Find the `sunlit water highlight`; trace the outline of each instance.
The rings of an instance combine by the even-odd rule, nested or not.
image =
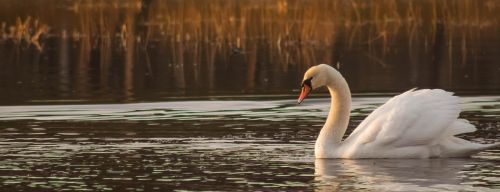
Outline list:
[[[314,141],[325,119],[329,106],[329,99],[311,99],[297,106],[295,99],[257,101],[245,100],[186,101],[122,104],[8,106],[0,107],[0,181],[2,189],[8,191],[34,191],[57,190],[82,191],[163,191],[169,189],[192,190],[308,190],[331,191],[339,190],[362,191],[498,191],[500,187],[500,150],[485,151],[469,159],[391,160],[314,160],[313,155]],[[500,126],[500,97],[463,97],[461,106],[464,111],[462,115],[478,127],[479,131],[462,137],[484,143],[500,142],[498,130]],[[350,130],[375,108],[388,99],[387,97],[355,97],[353,101],[353,109]]]

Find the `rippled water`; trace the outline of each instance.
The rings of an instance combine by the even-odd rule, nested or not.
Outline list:
[[[3,191],[36,191],[57,190],[80,191],[163,191],[168,189],[191,190],[308,190],[331,191],[338,190],[365,191],[498,191],[500,187],[500,150],[485,151],[469,159],[365,160],[315,160],[313,156],[314,141],[322,125],[328,110],[329,99],[310,99],[301,105],[295,105],[295,99],[266,101],[221,99],[205,101],[186,101],[120,104],[9,106],[0,107],[0,179]],[[479,132],[463,136],[478,142],[499,142],[500,112],[500,97],[463,97],[463,116],[479,127]],[[355,97],[353,103],[351,129],[376,107],[385,101],[388,97]]]

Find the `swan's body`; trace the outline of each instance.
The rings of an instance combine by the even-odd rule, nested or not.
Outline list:
[[[466,120],[458,118],[460,112],[458,98],[451,93],[438,89],[411,90],[394,97],[375,110],[342,142],[342,138],[347,128],[350,113],[351,95],[346,81],[338,71],[324,63],[310,68],[304,76],[303,92],[299,99],[299,103],[305,98],[311,89],[327,86],[331,95],[331,108],[325,124],[321,130],[315,144],[315,158],[422,158],[445,157],[466,157],[485,149],[500,145],[494,144],[487,145],[474,143],[454,136],[454,135],[476,131],[475,127]]]

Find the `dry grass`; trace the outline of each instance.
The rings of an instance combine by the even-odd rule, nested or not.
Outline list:
[[[48,16],[42,16],[36,20],[29,16],[24,18],[18,17],[14,23],[3,21],[0,30],[2,39],[11,39],[16,42],[23,40],[35,44],[41,50],[39,43],[40,36],[46,35],[50,26],[56,29],[49,31],[54,35],[59,35],[66,30],[74,42],[81,42],[85,52],[94,47],[99,47],[105,56],[112,46],[127,49],[131,39],[138,41],[145,47],[152,41],[166,41],[187,44],[212,43],[217,50],[232,47],[246,50],[248,42],[264,41],[280,53],[286,52],[288,47],[302,45],[332,48],[339,38],[347,39],[348,48],[358,45],[376,46],[381,48],[383,53],[389,53],[393,43],[401,43],[397,38],[403,34],[407,36],[408,44],[424,39],[429,44],[434,43],[438,24],[442,25],[449,44],[460,44],[460,51],[464,53],[470,51],[467,42],[475,40],[486,31],[492,33],[497,32],[500,5],[493,0],[446,0],[436,1],[432,0],[412,1],[389,0],[373,1],[360,0],[322,1],[277,0],[269,1],[248,0],[228,1],[222,0],[206,1],[188,0],[182,1],[154,0],[147,4],[139,0],[119,1],[82,0],[71,2],[63,16],[70,15],[66,22],[57,21],[52,18],[40,22]],[[134,31],[135,26],[145,26],[145,31]],[[306,53],[301,53],[304,58],[314,57]],[[105,57],[103,61],[109,60]]]

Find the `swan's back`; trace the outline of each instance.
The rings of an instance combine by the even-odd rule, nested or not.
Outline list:
[[[495,146],[493,145],[485,145],[473,143],[459,138],[454,135],[476,131],[475,127],[466,120],[462,119],[458,119],[460,111],[458,97],[452,95],[453,93],[438,89],[423,89],[418,91],[411,90],[401,94],[391,99],[371,113],[353,132],[344,142],[343,149],[336,155],[346,158],[413,158],[444,157],[460,157],[469,156],[483,149]]]

